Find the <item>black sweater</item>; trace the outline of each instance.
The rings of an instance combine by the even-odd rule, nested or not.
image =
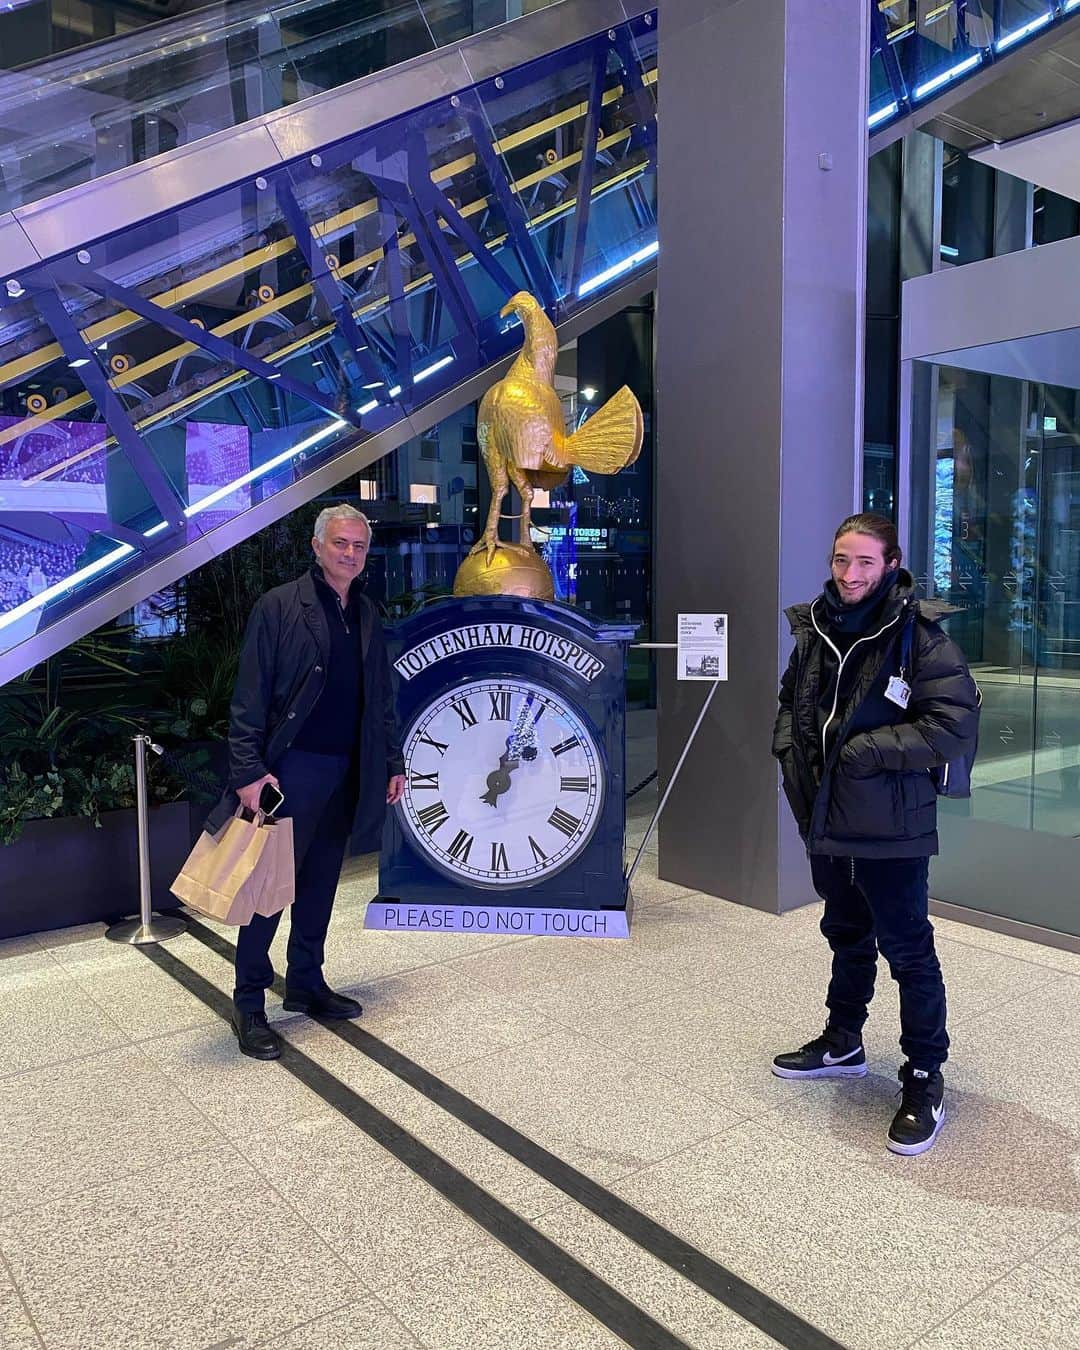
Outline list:
[[[343,608],[337,594],[324,578],[321,569],[316,566],[311,569],[317,595],[323,607],[330,639],[330,649],[325,682],[320,695],[293,742],[293,749],[328,755],[355,754],[363,709],[363,663],[361,645],[361,616],[354,598]]]

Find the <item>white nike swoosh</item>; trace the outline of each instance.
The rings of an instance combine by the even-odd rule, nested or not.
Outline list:
[[[932,1113],[935,1123],[940,1120],[944,1112],[944,1102],[943,1101],[936,1106],[932,1108]]]
[[[842,1063],[858,1054],[861,1047],[857,1047],[844,1055],[833,1057],[829,1051],[825,1053],[823,1059],[823,1064],[829,1066]]]

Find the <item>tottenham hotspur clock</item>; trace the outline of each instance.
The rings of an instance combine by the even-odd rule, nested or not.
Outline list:
[[[405,795],[388,818],[380,865],[380,895],[368,906],[367,927],[602,936],[626,935],[623,870],[624,802],[625,655],[632,628],[596,624],[566,605],[508,597],[473,597],[440,602],[390,630],[391,657],[396,671],[406,777]]]

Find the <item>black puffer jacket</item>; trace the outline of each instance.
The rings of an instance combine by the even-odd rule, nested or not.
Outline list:
[[[842,661],[859,660],[856,682],[829,721],[826,737],[819,726],[819,702],[838,677],[829,649],[823,598],[786,610],[796,645],[781,685],[772,751],[781,763],[784,790],[809,853],[855,857],[922,857],[937,853],[936,793],[928,771],[973,750],[978,728],[977,688],[961,651],[937,625],[943,606],[914,599],[912,576],[902,569],[897,583],[887,595],[878,621],[851,647]],[[906,710],[884,697],[889,680],[900,673],[900,635],[913,606],[916,612],[912,670],[905,675],[912,692]]]
[[[235,790],[271,772],[292,743],[322,691],[330,650],[330,634],[312,574],[306,573],[296,580],[271,590],[259,599],[248,622],[230,714],[229,755],[229,788],[207,818],[206,827],[212,833],[227,821],[239,805]],[[355,853],[379,848],[388,779],[404,770],[395,718],[392,683],[382,627],[374,605],[353,583],[349,599],[360,611],[364,695],[359,754],[360,794],[351,842]]]

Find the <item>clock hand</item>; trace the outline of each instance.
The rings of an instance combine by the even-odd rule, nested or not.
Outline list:
[[[508,748],[500,757],[499,766],[488,775],[486,781],[487,791],[479,799],[495,808],[498,797],[508,791],[511,785],[511,771],[519,765],[519,758],[511,757],[511,753]]]

